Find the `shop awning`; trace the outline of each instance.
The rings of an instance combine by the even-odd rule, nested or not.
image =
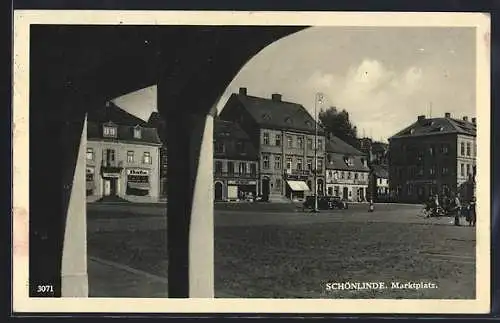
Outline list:
[[[86,190],[93,190],[95,187],[95,182],[93,181],[86,181]]]
[[[288,184],[293,191],[309,191],[310,189],[307,184],[303,181],[292,181],[290,180],[286,182],[288,183]]]
[[[133,189],[145,190],[149,190],[150,188],[150,184],[148,183],[129,182],[128,182],[127,184],[128,186],[129,187]]]

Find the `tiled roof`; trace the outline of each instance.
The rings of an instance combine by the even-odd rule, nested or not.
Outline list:
[[[214,121],[214,140],[220,142],[224,142],[224,153],[218,153],[214,150],[214,158],[241,160],[257,160],[258,156],[257,151],[251,142],[249,137],[245,131],[235,122],[227,121],[216,118]],[[244,143],[244,147],[243,151],[238,151],[236,145],[236,141],[241,141]]]
[[[415,122],[394,135],[390,138],[412,137],[433,135],[440,134],[464,134],[474,136],[476,136],[476,124],[468,121],[454,119],[444,117],[446,118],[432,118],[420,120]]]
[[[330,135],[328,139],[326,141],[326,152],[338,153],[343,154],[347,154],[355,156],[365,156],[366,154],[360,151],[342,140],[336,136]]]
[[[135,126],[125,125],[119,125],[113,122],[112,124],[116,125],[118,129],[116,138],[109,138],[103,136],[103,126],[107,122],[100,123],[89,121],[87,125],[87,138],[91,140],[101,140],[120,141],[124,141],[136,143],[149,144],[162,144],[158,136],[156,129],[154,128],[141,127],[141,138],[134,138],[134,130]]]
[[[388,179],[389,177],[389,173],[387,168],[383,166],[379,165],[372,165],[372,170],[375,176],[380,178],[384,178]]]
[[[265,98],[233,93],[228,101],[228,103],[236,100],[240,102],[242,106],[246,109],[257,123],[264,128],[271,128],[283,130],[292,130],[313,133],[315,132],[315,120],[302,105],[295,103]],[[318,123],[318,133],[322,133],[322,128]]]
[[[368,172],[369,170],[368,166],[362,161],[367,159],[363,156],[358,156],[354,155],[350,157],[352,160],[352,164],[350,167],[346,161],[346,155],[341,153],[327,153],[328,158],[325,165],[326,169],[358,171],[364,171]]]
[[[137,125],[146,126],[147,122],[129,113],[122,109],[112,102],[109,102],[108,104],[101,106],[91,110],[88,114],[87,119],[93,122],[102,123],[111,121],[117,124],[133,126]]]

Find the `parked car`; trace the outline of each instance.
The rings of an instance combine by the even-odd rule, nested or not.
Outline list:
[[[318,199],[318,209],[345,209],[349,208],[347,202],[343,200],[339,197],[325,196],[319,196]],[[303,207],[306,208],[310,209],[314,209],[315,203],[315,197],[314,195],[312,196],[307,196],[303,204]]]

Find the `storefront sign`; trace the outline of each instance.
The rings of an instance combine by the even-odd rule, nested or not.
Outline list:
[[[127,171],[127,175],[137,175],[148,176],[149,174],[149,170],[139,169],[128,169]]]
[[[244,180],[230,180],[229,182],[228,180],[228,185],[256,185],[256,181]]]
[[[103,173],[102,176],[106,178],[118,178],[120,177],[120,173]]]

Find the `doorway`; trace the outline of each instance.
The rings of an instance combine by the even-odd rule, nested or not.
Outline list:
[[[269,200],[270,186],[270,179],[267,177],[266,177],[262,179],[262,196],[265,201]]]
[[[214,193],[216,202],[217,201],[222,201],[223,197],[223,187],[222,183],[218,182],[216,182],[215,185],[215,191]]]
[[[349,188],[345,187],[343,189],[343,199],[347,199],[346,200],[348,199],[348,189]]]

